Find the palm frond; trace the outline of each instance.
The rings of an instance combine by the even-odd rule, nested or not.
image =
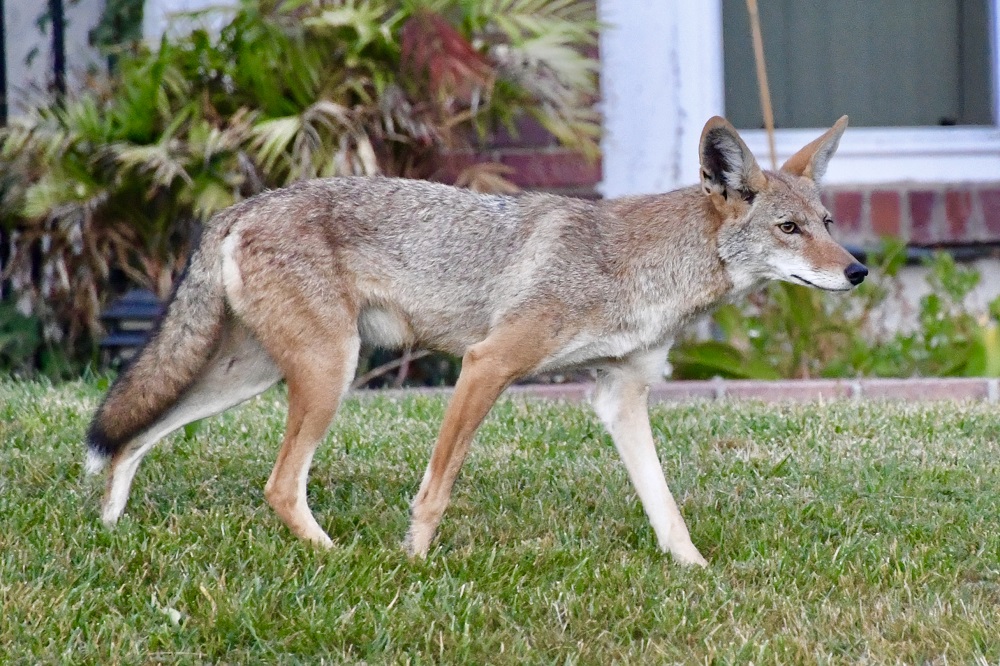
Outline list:
[[[113,147],[113,151],[118,162],[127,169],[131,168],[139,170],[148,174],[153,178],[149,189],[150,195],[158,187],[170,187],[177,178],[181,179],[189,186],[193,181],[188,173],[183,159],[183,155],[178,153],[179,143],[174,141],[166,140],[152,145],[140,145],[118,144]]]
[[[86,90],[56,103],[39,95],[40,104],[0,129],[0,161],[3,165],[0,210],[13,233],[10,257],[3,269],[17,297],[30,306],[53,335],[99,334],[96,313],[114,272],[165,294],[186,253],[189,231],[208,216],[243,197],[302,178],[355,174],[427,175],[440,152],[466,143],[471,134],[530,112],[562,142],[592,156],[596,152],[595,63],[585,55],[595,39],[593,2],[572,0],[241,0],[218,35],[196,30],[187,36],[165,38],[156,48],[120,53],[115,76],[94,78]],[[463,183],[481,189],[506,190],[505,169],[483,166],[463,175]]]
[[[307,19],[302,23],[307,27],[318,30],[334,30],[346,28],[350,29],[356,37],[356,41],[351,47],[356,50],[360,50],[376,39],[392,39],[386,28],[384,18],[387,14],[388,4],[370,0],[359,2],[349,0],[336,6],[325,9],[316,15]]]
[[[302,118],[298,115],[280,118],[276,118],[262,121],[254,125],[250,131],[251,142],[250,147],[252,153],[266,171],[272,171],[283,158],[287,159],[288,148],[300,131],[302,126]]]
[[[25,192],[21,214],[26,218],[35,220],[47,218],[56,210],[72,206],[83,198],[75,183],[55,172],[47,174],[27,188]]]

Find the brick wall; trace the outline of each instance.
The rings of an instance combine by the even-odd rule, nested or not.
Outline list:
[[[939,246],[990,243],[1000,243],[1000,182],[982,184],[908,184],[855,187],[839,186],[827,188],[824,194],[824,201],[836,221],[838,239],[863,246],[870,245],[882,236],[901,237],[914,246]]]
[[[520,120],[514,133],[500,128],[473,150],[454,151],[444,157],[434,178],[449,183],[453,182],[463,170],[476,163],[493,162],[508,166],[512,171],[504,177],[522,189],[540,190],[587,198],[597,198],[596,186],[601,180],[600,160],[592,161],[568,149],[560,147],[556,139],[531,117]]]

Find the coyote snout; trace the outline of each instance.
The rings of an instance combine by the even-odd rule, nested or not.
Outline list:
[[[787,246],[799,244],[805,247],[795,248],[791,252],[779,250],[774,253],[772,264],[776,273],[775,278],[828,291],[847,291],[860,284],[868,274],[868,270],[831,238],[824,240],[807,238],[799,241],[792,240],[786,241]],[[818,233],[829,236],[828,232],[824,230]]]
[[[775,172],[764,172],[732,126],[720,117],[707,121],[700,144],[701,184],[666,194],[590,202],[538,193],[514,197],[489,196],[434,183],[383,178],[347,178],[310,181],[259,195],[213,217],[157,332],[110,389],[88,430],[91,470],[111,460],[102,517],[110,526],[121,516],[140,460],[162,437],[192,421],[225,411],[284,378],[288,387],[288,421],[280,452],[265,487],[265,498],[296,536],[328,547],[333,543],[307,506],[306,482],[311,460],[353,378],[361,346],[432,348],[462,356],[462,369],[426,471],[413,500],[407,547],[414,556],[426,555],[475,432],[497,398],[514,381],[539,371],[584,366],[599,370],[592,404],[617,448],[662,549],[685,563],[704,565],[664,478],[647,414],[648,385],[661,378],[671,341],[687,323],[724,301],[776,279],[842,292],[862,282],[868,271],[830,237],[831,218],[821,203],[817,186],[845,128],[846,116]]]

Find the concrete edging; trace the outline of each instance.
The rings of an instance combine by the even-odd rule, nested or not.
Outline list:
[[[874,400],[935,401],[947,400],[1000,403],[1000,378],[924,378],[894,379],[818,379],[796,380],[687,380],[660,382],[650,388],[650,402],[676,402],[696,400],[757,400],[767,402],[798,402],[869,399]],[[578,402],[586,400],[593,388],[593,383],[575,382],[562,384],[528,384],[516,385],[507,390],[508,395]],[[354,395],[371,395],[403,396],[408,394],[449,395],[454,389],[450,387],[435,388],[381,389],[355,391]]]
[[[1000,402],[1000,380],[993,378],[916,378],[912,379],[823,379],[763,381],[755,380],[725,380],[719,379],[700,381],[693,380],[662,382],[651,387],[650,402],[671,402],[693,400],[758,400],[766,402],[803,402],[823,400],[854,399],[923,401],[939,400]],[[573,401],[584,400],[592,388],[592,384],[574,383],[573,384],[523,385],[512,387],[509,392],[513,394]]]

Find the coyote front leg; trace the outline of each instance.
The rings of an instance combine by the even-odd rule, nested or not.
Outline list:
[[[707,562],[692,543],[688,530],[665,480],[661,464],[657,455],[648,417],[649,372],[639,366],[611,369],[599,377],[593,400],[594,409],[612,437],[655,533],[661,550],[670,552],[682,563],[706,566]],[[662,368],[665,355],[657,353],[655,359],[644,359],[641,365]]]

